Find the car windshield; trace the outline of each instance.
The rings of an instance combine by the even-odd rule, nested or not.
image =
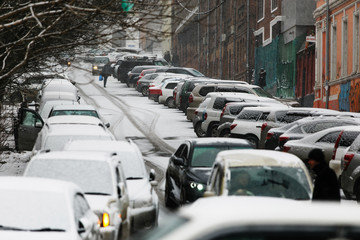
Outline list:
[[[193,167],[212,167],[213,164],[217,155],[220,151],[228,150],[241,149],[249,148],[251,147],[243,146],[235,146],[221,145],[219,146],[196,146],[194,147],[191,159],[191,164],[189,164]]]
[[[53,135],[55,136],[48,136],[42,150],[47,150],[56,151],[63,150],[64,145],[68,142],[70,141],[77,140],[112,140],[110,136],[106,135],[102,136],[96,135],[65,135],[57,136]]]
[[[264,196],[277,197],[301,200],[309,200],[311,196],[311,189],[304,170],[300,168],[290,167],[266,166],[252,166],[248,167],[233,167],[229,169],[227,183],[227,187],[229,191],[229,195],[247,195]]]
[[[94,110],[54,110],[53,112],[52,110],[51,116],[68,115],[82,115],[91,116],[99,118],[99,117],[96,111]]]
[[[107,163],[102,161],[83,160],[73,159],[75,160],[65,159],[38,159],[29,164],[27,171],[27,176],[50,178],[55,179],[69,181],[79,185],[85,193],[96,193],[99,195],[112,195],[114,192],[114,184],[111,176],[112,176],[110,167]]]
[[[0,209],[0,225],[4,227],[13,228],[19,228],[19,230],[37,230],[45,228],[55,229],[69,231],[70,227],[69,221],[75,217],[70,215],[70,212],[66,205],[66,199],[62,194],[54,192],[46,192],[26,190],[19,191],[19,190],[8,189],[6,190],[2,190],[0,201],[1,208]]]
[[[261,88],[259,87],[260,88],[254,87],[256,88],[252,88],[252,89],[256,94],[257,95],[261,97],[275,98],[272,96],[272,95]]]
[[[206,75],[204,75],[198,71],[194,69],[188,69],[192,76],[199,77],[203,77]]]
[[[139,162],[143,160],[138,158],[140,157],[134,152],[129,152],[117,152],[120,157],[123,169],[124,169],[124,173],[127,179],[130,178],[145,178],[146,176],[146,169],[145,171],[144,166],[141,162]]]

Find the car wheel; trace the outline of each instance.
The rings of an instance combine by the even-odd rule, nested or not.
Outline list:
[[[166,176],[165,189],[165,197],[164,195],[165,201],[165,205],[167,208],[171,208],[171,209],[176,207],[176,205],[172,199],[171,200],[170,194],[170,190],[169,181],[170,181],[168,176]]]
[[[231,133],[230,129],[225,129],[221,131],[219,135],[219,137],[230,137],[230,133]]]
[[[209,135],[211,137],[215,137],[219,136],[217,134],[217,129],[219,125],[220,124],[212,124],[210,127],[208,136]]]
[[[347,191],[343,190],[343,192],[345,196],[345,198],[351,200],[353,198],[351,194]]]
[[[197,136],[200,137],[204,137],[206,136],[206,132],[201,129],[201,122],[199,122],[195,125],[195,129],[194,129]]]
[[[245,137],[246,141],[247,139],[251,145],[256,149],[258,148],[258,143],[259,141],[257,137],[250,135],[249,135]]]
[[[175,108],[175,103],[173,98],[168,98],[166,101],[166,105],[170,108]]]
[[[142,87],[141,92],[143,96],[148,96],[149,92],[149,91],[148,87]]]

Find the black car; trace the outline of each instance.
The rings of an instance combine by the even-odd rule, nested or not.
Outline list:
[[[170,158],[168,167],[166,171],[165,198],[165,203],[167,207],[172,208],[180,206],[187,203],[190,203],[203,196],[211,169],[218,152],[225,150],[238,149],[251,149],[252,147],[248,141],[243,139],[221,138],[196,138],[186,140],[180,145],[176,151]]]

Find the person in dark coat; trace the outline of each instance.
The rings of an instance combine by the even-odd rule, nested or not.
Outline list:
[[[102,74],[103,80],[103,84],[104,88],[106,88],[107,80],[108,77],[112,74],[111,63],[112,62],[109,62],[105,64],[100,74],[101,76]]]
[[[324,154],[321,149],[313,149],[308,156],[308,163],[310,168],[314,171],[315,175],[314,189],[313,193],[312,200],[331,201],[340,201],[340,190],[337,177],[334,171],[330,168],[325,160]]]

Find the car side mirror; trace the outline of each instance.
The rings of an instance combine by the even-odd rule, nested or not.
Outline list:
[[[107,128],[111,127],[110,126],[110,123],[106,123],[105,126]]]
[[[41,122],[36,122],[35,124],[35,128],[42,128],[43,127],[43,123]]]
[[[183,166],[184,165],[184,161],[183,158],[178,157],[174,156],[173,157],[173,161],[175,165],[179,165]]]
[[[151,169],[149,175],[149,181],[154,181],[156,177],[155,170],[153,169]]]

